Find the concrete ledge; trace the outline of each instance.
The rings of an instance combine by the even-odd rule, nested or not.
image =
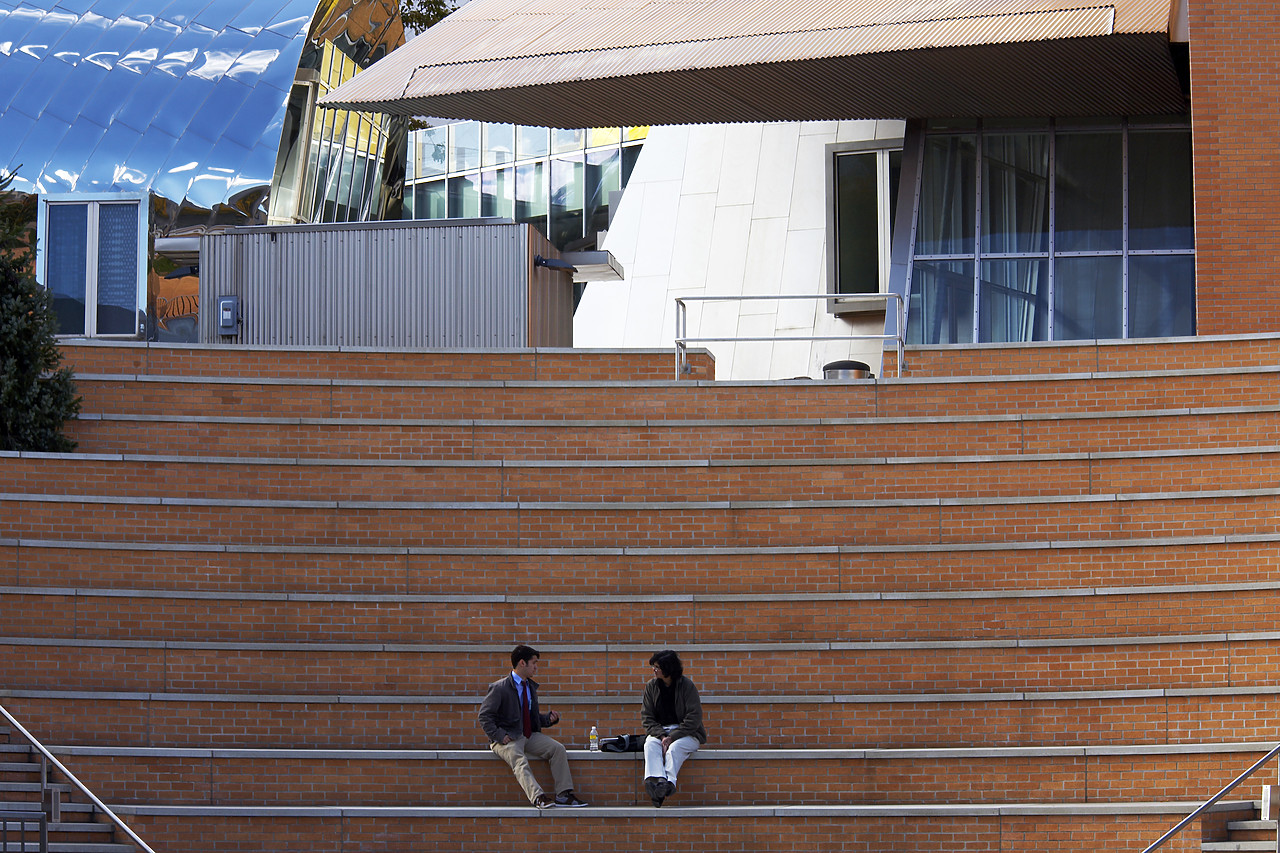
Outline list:
[[[214,806],[160,806],[110,805],[118,815],[210,817],[422,818],[435,819],[451,817],[494,819],[527,818],[553,819],[640,818],[718,818],[753,817],[797,818],[834,817],[846,818],[999,816],[1004,815],[1137,815],[1164,814],[1181,817],[1199,806],[1199,802],[1174,801],[1153,803],[1045,804],[942,805],[742,806],[684,807],[673,805],[658,809],[650,807],[600,807],[538,810],[530,807],[264,807]],[[1223,801],[1215,805],[1213,811],[1227,811],[1253,807],[1253,801]]]

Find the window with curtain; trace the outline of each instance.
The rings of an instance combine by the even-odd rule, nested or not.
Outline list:
[[[138,199],[103,198],[52,195],[42,198],[37,254],[43,283],[52,295],[59,335],[134,336],[138,333],[138,310],[145,294],[143,245],[146,209]]]
[[[1194,240],[1192,210],[1190,130],[1184,123],[1146,124],[1118,119],[1075,124],[1064,122],[1003,122],[958,129],[930,128],[922,142],[919,194],[909,293],[908,341],[922,344],[1194,335]]]

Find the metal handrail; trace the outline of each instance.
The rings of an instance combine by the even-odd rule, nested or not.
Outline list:
[[[28,742],[72,784],[92,802],[94,806],[110,819],[113,824],[125,833],[130,840],[147,853],[156,853],[107,806],[82,783],[42,744],[0,704],[0,713]],[[46,781],[45,774],[42,774],[42,784]]]
[[[676,298],[676,379],[689,372],[687,353],[687,345],[691,343],[730,342],[751,342],[865,340],[895,341],[897,352],[897,375],[902,376],[906,369],[904,357],[905,335],[905,303],[902,296],[896,293],[875,293],[871,294],[764,294],[709,296],[688,296]],[[687,302],[786,300],[814,300],[818,299],[845,302],[884,302],[886,314],[891,300],[896,303],[897,335],[781,336],[688,337],[687,332]]]
[[[1143,853],[1150,853],[1160,847],[1187,825],[1259,769],[1280,752],[1280,744],[1276,744],[1269,752],[1227,785],[1203,803],[1177,824],[1144,850]]]
[[[34,824],[38,826],[38,837],[37,848],[40,853],[48,853],[48,822],[47,817],[43,810],[22,811],[18,810],[0,810],[0,853],[11,850],[11,846],[8,839],[8,824],[13,823],[18,823],[18,839],[16,843],[19,850],[25,850],[26,826]]]

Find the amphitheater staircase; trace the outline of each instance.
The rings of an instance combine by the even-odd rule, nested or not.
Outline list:
[[[157,851],[675,850],[1138,851],[1272,747],[1280,712],[1280,531],[1280,338],[1238,338],[909,350],[908,377],[858,381],[715,382],[712,358],[695,352],[693,378],[675,381],[672,352],[543,350],[405,353],[84,343],[63,346],[84,400],[75,453],[0,455],[0,700]],[[540,648],[543,706],[559,709],[578,790],[592,808],[534,811],[484,742],[474,716],[486,683],[502,676],[514,641]],[[682,772],[680,790],[661,811],[647,804],[637,757],[588,753],[586,731],[634,732],[650,652],[675,647],[702,693],[710,741]],[[1273,766],[1161,849],[1194,852],[1267,842],[1254,797],[1277,773]]]

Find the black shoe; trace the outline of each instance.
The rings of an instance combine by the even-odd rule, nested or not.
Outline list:
[[[663,795],[664,799],[674,794],[676,787],[675,783],[669,780],[665,780],[665,789]]]
[[[550,797],[544,793],[538,795],[534,800],[533,805],[540,810],[550,809],[556,805],[555,801]]]
[[[666,789],[667,781],[660,777],[647,777],[644,781],[646,791],[654,806],[660,808],[666,795]]]
[[[554,802],[557,807],[587,807],[589,804],[579,799],[571,788],[557,794]]]

